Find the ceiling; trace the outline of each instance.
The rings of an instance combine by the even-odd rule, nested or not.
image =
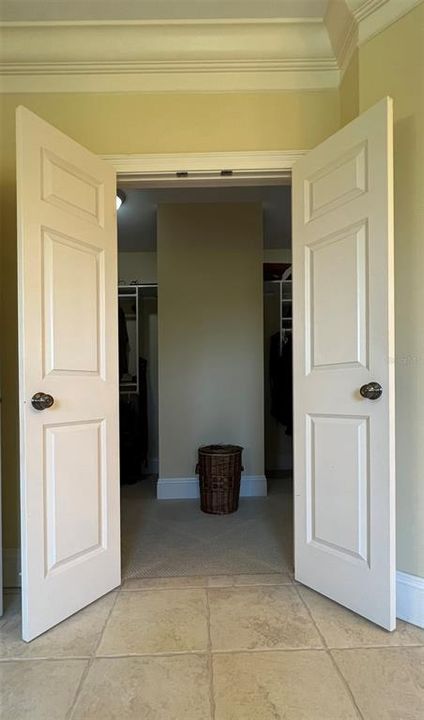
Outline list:
[[[132,190],[126,190],[126,199],[118,212],[118,245],[120,251],[156,251],[156,221],[158,204],[165,203],[261,203],[263,212],[263,225],[264,247],[268,249],[291,248],[291,186],[274,186],[211,188]]]

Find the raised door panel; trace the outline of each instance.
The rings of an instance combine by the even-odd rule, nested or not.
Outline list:
[[[368,564],[369,502],[369,438],[368,417],[318,416],[307,415],[307,456],[307,541],[318,546],[323,551],[338,554],[361,563]]]
[[[368,187],[368,152],[367,143],[362,143],[342,154],[336,160],[321,168],[305,180],[305,224],[321,216],[338,208],[365,193]]]
[[[103,227],[104,223],[104,186],[102,182],[46,148],[42,148],[42,168],[41,199],[61,209],[85,220]]]
[[[307,370],[338,369],[356,367],[368,367],[368,276],[367,227],[365,222],[317,240],[305,247],[305,279],[307,294],[306,316],[305,321],[307,356]]]
[[[45,550],[46,566],[45,571],[46,577],[72,564],[86,560],[87,556],[104,550],[106,538],[105,527],[106,476],[105,457],[105,430],[103,420],[90,422],[45,426],[45,498],[46,546]]]
[[[105,324],[104,317],[105,307],[102,299],[104,294],[104,252],[100,249],[78,240],[44,228],[43,233],[43,244],[44,266],[43,271],[45,344],[44,351],[45,374],[69,374],[76,373],[103,374],[104,356],[103,329]]]

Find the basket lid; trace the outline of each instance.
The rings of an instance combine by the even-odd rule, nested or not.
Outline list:
[[[223,444],[219,444],[215,445],[203,446],[199,448],[199,453],[211,455],[227,455],[236,453],[240,453],[243,451],[243,447],[235,445]]]

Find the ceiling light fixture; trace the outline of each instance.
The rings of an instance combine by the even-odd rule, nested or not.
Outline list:
[[[124,191],[117,189],[116,196],[116,210],[118,211],[123,203],[124,203],[126,199],[126,195]]]

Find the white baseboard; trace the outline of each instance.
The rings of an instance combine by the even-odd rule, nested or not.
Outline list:
[[[241,480],[240,495],[243,497],[262,497],[267,496],[267,480],[265,475],[253,476],[242,476]]]
[[[159,478],[157,485],[157,498],[161,500],[174,499],[195,499],[199,497],[199,482],[197,477],[191,477],[187,478]],[[265,475],[258,476],[242,476],[241,481],[240,496],[245,497],[267,496],[267,483]]]
[[[8,588],[21,587],[21,563],[20,550],[16,548],[11,549],[7,548],[3,550],[3,587]]]
[[[418,626],[424,629],[424,578],[398,571],[396,584],[397,590],[397,617],[407,622]]]

